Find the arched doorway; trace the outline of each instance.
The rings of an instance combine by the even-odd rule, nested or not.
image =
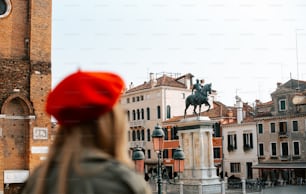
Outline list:
[[[2,124],[2,134],[1,145],[3,156],[3,161],[1,161],[3,165],[3,176],[4,184],[3,186],[5,194],[11,194],[18,193],[22,186],[18,181],[14,182],[14,179],[8,181],[11,183],[7,183],[8,179],[11,175],[7,175],[7,171],[14,174],[16,170],[16,175],[18,176],[19,170],[25,170],[29,169],[29,160],[28,156],[29,150],[29,116],[32,112],[31,106],[28,100],[21,96],[17,95],[13,95],[8,98],[4,103],[1,111],[1,115],[3,115]]]

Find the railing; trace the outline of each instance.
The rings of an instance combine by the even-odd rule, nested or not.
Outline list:
[[[285,138],[289,137],[289,135],[288,131],[280,131],[279,134],[280,139],[281,138]]]
[[[138,121],[134,120],[136,121],[130,121],[129,123],[130,127],[145,126],[145,121],[143,120],[136,120]]]
[[[262,191],[264,187],[264,182],[259,180],[251,179],[246,180],[242,179],[244,180],[228,180],[227,182],[221,181],[220,184],[205,185],[201,184],[195,184],[185,183],[178,181],[174,182],[172,179],[171,181],[163,180],[162,185],[162,193],[165,194],[198,194],[211,193],[232,194],[236,193],[234,194],[258,193]],[[154,178],[149,180],[149,183],[152,189],[153,193],[157,193],[157,184],[155,179]],[[216,191],[216,187],[217,189],[219,191]]]

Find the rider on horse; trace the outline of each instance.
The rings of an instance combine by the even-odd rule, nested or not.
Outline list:
[[[202,90],[204,86],[204,82],[205,82],[203,78],[200,82],[199,79],[196,79],[196,83],[193,85],[192,92],[192,94],[194,90],[196,90],[194,94],[195,96],[195,100],[196,100],[198,101],[201,97],[202,96],[201,91]]]

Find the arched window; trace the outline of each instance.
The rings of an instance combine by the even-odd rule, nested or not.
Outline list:
[[[141,109],[141,119],[144,120],[144,109]]]
[[[137,130],[137,140],[139,141],[141,139],[140,136],[140,132],[141,131]]]
[[[140,120],[140,111],[141,110],[137,109],[137,120]]]
[[[151,108],[147,107],[147,120],[150,120],[150,109]]]
[[[127,114],[127,118],[129,122],[130,120],[130,111],[128,109]]]
[[[150,129],[147,129],[147,140],[148,142],[151,141],[151,136]]]
[[[134,129],[132,132],[132,140],[135,141],[136,141],[136,133]]]
[[[133,120],[136,120],[136,113],[134,109],[133,112]]]
[[[161,117],[161,110],[160,106],[157,106],[157,119],[160,119]]]
[[[170,105],[167,105],[167,117],[168,119],[171,118],[171,109]]]
[[[141,140],[144,141],[145,137],[144,138],[145,134],[144,129],[142,129],[141,132]]]

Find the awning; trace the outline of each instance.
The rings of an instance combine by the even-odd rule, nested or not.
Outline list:
[[[306,169],[306,163],[259,163],[261,164],[253,165],[252,168],[259,169]]]

